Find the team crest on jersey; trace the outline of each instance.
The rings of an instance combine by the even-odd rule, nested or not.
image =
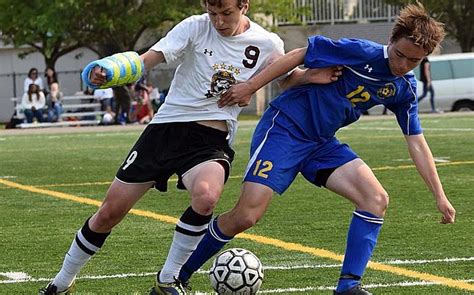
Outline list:
[[[208,98],[214,97],[219,95],[223,92],[228,89],[233,85],[236,84],[236,80],[235,76],[237,76],[240,74],[240,70],[231,65],[223,64],[214,64],[213,68],[215,72],[211,78],[211,84],[210,88],[205,95]]]
[[[387,83],[382,87],[378,89],[377,94],[378,98],[382,99],[386,99],[395,96],[396,92],[396,89],[395,84],[391,83]]]

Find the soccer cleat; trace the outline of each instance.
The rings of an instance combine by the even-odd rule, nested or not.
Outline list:
[[[358,285],[353,288],[344,292],[340,293],[335,291],[334,289],[333,293],[335,295],[373,295],[373,294],[362,288],[361,285]]]
[[[158,272],[155,282],[155,286],[151,289],[149,294],[152,295],[183,295],[187,294],[186,292],[191,290],[192,289],[188,286],[188,282],[182,282],[176,278],[174,282],[168,283],[163,283],[159,282],[159,276],[160,272]]]
[[[74,288],[75,284],[75,282],[74,282],[65,290],[59,292],[58,293],[57,288],[51,281],[46,287],[39,290],[39,295],[64,295],[71,294]]]

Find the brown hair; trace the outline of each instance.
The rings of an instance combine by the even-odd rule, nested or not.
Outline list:
[[[35,94],[36,94],[36,99],[39,100],[39,93],[40,91],[39,86],[33,83],[30,83],[28,89],[28,97],[30,102],[32,102],[32,95]]]
[[[205,6],[208,4],[212,6],[218,6],[219,8],[222,7],[222,0],[202,0],[202,5]],[[242,9],[244,5],[244,4],[249,3],[250,0],[235,0],[237,1],[237,5],[239,9]]]
[[[415,4],[410,4],[401,10],[399,15],[395,21],[395,25],[392,30],[392,34],[390,40],[392,43],[404,37],[412,40],[416,45],[421,46],[429,55],[438,46],[445,37],[444,24],[437,21],[429,16],[423,5],[417,1]]]

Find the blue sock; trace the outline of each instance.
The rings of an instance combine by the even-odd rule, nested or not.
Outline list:
[[[209,224],[208,230],[191,255],[181,268],[178,279],[183,282],[187,282],[190,278],[192,274],[196,271],[209,259],[222,249],[224,246],[226,244],[233,239],[233,237],[229,237],[223,234],[218,227],[217,222],[217,216]]]
[[[347,239],[347,245],[340,278],[336,290],[339,293],[344,292],[351,289],[359,284],[368,263],[371,257],[376,244],[379,233],[383,223],[383,218],[380,218],[374,215],[369,212],[357,210],[353,212],[353,217],[349,229]]]

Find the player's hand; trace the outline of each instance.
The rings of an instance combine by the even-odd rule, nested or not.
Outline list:
[[[90,71],[89,78],[90,82],[95,85],[100,86],[106,83],[106,75],[105,71],[102,67],[96,66]]]
[[[442,214],[443,215],[441,219],[440,223],[445,224],[447,224],[454,223],[455,219],[456,211],[447,198],[445,198],[442,200],[437,202],[437,205],[438,209]]]
[[[237,104],[242,107],[249,105],[253,92],[247,83],[240,83],[234,85],[229,89],[220,95],[220,99],[218,101],[218,106],[221,108],[225,106],[231,106]]]
[[[342,74],[342,71],[343,67],[341,66],[333,66],[335,67],[321,68],[317,68],[307,69],[304,74],[304,80],[308,82],[306,83],[317,84],[326,84],[337,81]]]

